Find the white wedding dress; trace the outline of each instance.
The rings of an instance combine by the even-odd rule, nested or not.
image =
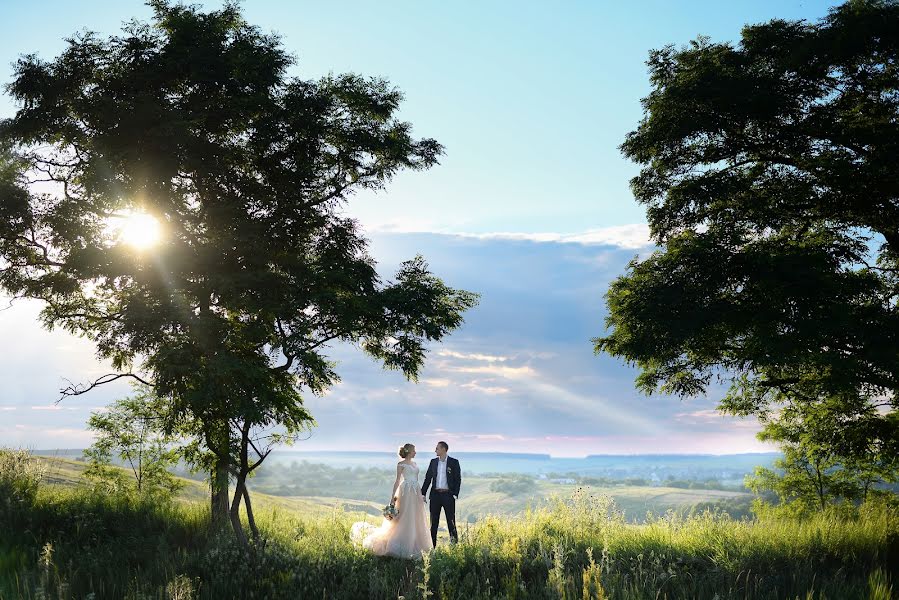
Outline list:
[[[386,555],[407,558],[420,558],[422,554],[431,550],[432,546],[426,505],[422,498],[421,487],[418,481],[419,467],[414,463],[401,463],[402,478],[396,492],[395,507],[398,513],[391,521],[385,518],[379,527],[367,522],[355,522],[351,530],[351,540],[378,555]]]

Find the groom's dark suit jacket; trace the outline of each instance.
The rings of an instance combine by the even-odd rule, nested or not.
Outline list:
[[[461,485],[461,471],[458,460],[447,455],[447,481],[449,489],[454,496],[458,497]],[[432,482],[436,485],[438,464],[439,459],[435,457],[431,460],[427,471],[422,489],[422,495],[425,495]]]

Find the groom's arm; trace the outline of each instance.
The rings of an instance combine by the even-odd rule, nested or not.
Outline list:
[[[456,474],[457,484],[454,491],[454,498],[457,499],[459,495],[461,486],[461,468],[458,460],[456,460]]]
[[[433,478],[433,475],[431,467],[433,463],[429,463],[429,465],[423,485],[421,491],[423,496],[425,496]]]

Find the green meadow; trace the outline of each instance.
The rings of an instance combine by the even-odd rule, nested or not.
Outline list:
[[[561,493],[517,514],[498,511],[463,526],[459,545],[442,544],[421,562],[374,556],[352,545],[348,533],[352,522],[367,514],[374,503],[324,497],[281,497],[253,494],[264,542],[247,554],[229,536],[210,531],[205,486],[188,480],[178,499],[168,504],[100,494],[81,483],[79,462],[38,459],[3,450],[0,471],[0,511],[3,535],[0,539],[0,598],[125,598],[129,599],[248,598],[620,598],[891,599],[899,561],[899,511],[893,506],[872,504],[827,511],[802,520],[766,516],[737,520],[724,513],[672,511],[637,523],[628,521],[613,497],[587,487]],[[673,493],[643,487],[651,496],[644,504]]]

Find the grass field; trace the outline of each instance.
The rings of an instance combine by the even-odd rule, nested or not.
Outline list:
[[[711,513],[684,517],[674,513],[639,524],[627,523],[608,496],[578,491],[520,515],[487,517],[463,528],[459,545],[440,544],[423,562],[377,557],[351,544],[347,531],[359,513],[345,512],[334,498],[280,498],[256,494],[265,545],[246,555],[227,535],[215,535],[209,528],[204,486],[193,481],[174,505],[149,504],[128,497],[104,497],[76,485],[80,465],[63,461],[48,465],[49,484],[32,485],[37,460],[9,461],[0,453],[0,599],[27,598],[81,599],[306,598],[422,598],[457,599],[500,598],[611,598],[634,599],[693,598],[742,599],[888,599],[899,572],[899,510],[885,505],[867,505],[852,511],[822,513],[806,520],[767,518],[739,521]]]
[[[272,509],[299,513],[306,515],[317,516],[332,513],[335,508],[342,510],[361,518],[367,515],[378,515],[382,507],[373,502],[331,497],[317,497],[277,496],[253,492],[254,506],[263,511]],[[87,465],[83,462],[65,458],[37,457],[38,461],[44,466],[44,482],[50,486],[75,487],[83,483],[82,474]],[[178,478],[183,486],[176,499],[179,503],[189,505],[206,503],[210,497],[207,485],[190,479]]]
[[[690,490],[662,487],[628,486],[600,487],[583,487],[590,493],[609,496],[624,514],[626,519],[643,521],[648,511],[660,516],[670,510],[685,511],[698,504],[740,499],[749,500],[752,496],[747,493],[713,490]],[[490,491],[491,478],[467,478],[465,494],[458,504],[460,520],[465,521],[470,516],[481,518],[489,514],[510,516],[522,513],[529,508],[544,506],[556,496],[570,497],[581,486],[538,481],[535,492],[524,495],[512,495]]]

